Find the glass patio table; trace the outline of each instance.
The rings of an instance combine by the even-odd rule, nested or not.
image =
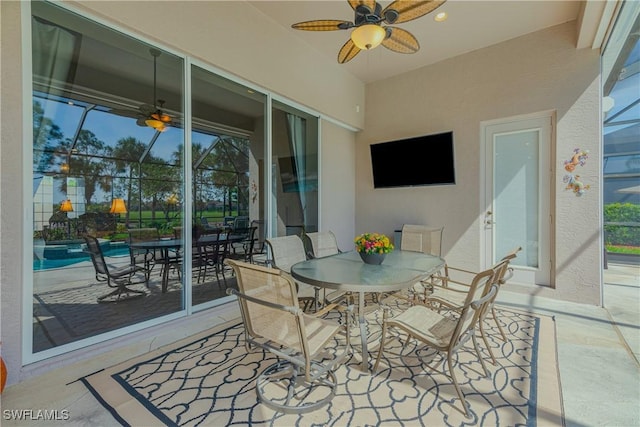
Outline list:
[[[442,258],[417,252],[396,250],[386,255],[384,262],[380,265],[370,265],[363,262],[358,253],[354,251],[341,253],[325,257],[312,259],[295,264],[291,268],[291,274],[298,281],[321,288],[358,293],[358,314],[362,347],[362,367],[365,372],[369,372],[365,310],[365,292],[390,292],[407,288],[436,272],[444,266],[445,262]]]
[[[168,288],[168,272],[171,259],[169,256],[169,250],[180,250],[183,245],[183,239],[162,239],[156,240],[133,242],[129,243],[129,246],[134,249],[138,249],[150,251],[158,250],[161,254],[161,258],[164,265],[161,282],[162,286],[162,293],[166,293]],[[238,235],[233,235],[225,233],[219,236],[214,234],[201,236],[197,241],[200,244],[206,245],[221,244],[228,244],[241,241],[245,237]]]

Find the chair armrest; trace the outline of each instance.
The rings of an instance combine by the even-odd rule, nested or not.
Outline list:
[[[304,312],[298,307],[288,306],[272,303],[272,302],[259,299],[242,293],[232,288],[228,288],[226,292],[228,296],[229,295],[234,295],[240,298],[245,299],[254,303],[266,306],[272,308],[281,310],[286,311],[295,315],[300,315]]]
[[[446,269],[469,274],[476,275],[478,272],[468,270],[455,267],[447,266],[446,265]]]

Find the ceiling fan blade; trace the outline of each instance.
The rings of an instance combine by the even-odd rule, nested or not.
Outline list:
[[[355,45],[350,38],[342,47],[339,52],[338,57],[338,62],[342,64],[347,62],[354,58],[361,50]]]
[[[385,27],[388,35],[382,43],[383,46],[395,52],[408,54],[417,52],[420,48],[418,40],[409,32],[400,28],[394,27]]]
[[[329,31],[347,29],[352,27],[354,25],[351,22],[342,20],[315,20],[311,21],[300,22],[292,25],[292,28],[300,30],[313,31]]]
[[[369,9],[368,13],[372,13],[375,11],[376,1],[374,0],[348,0],[348,2],[355,12],[357,10],[358,6],[364,6],[368,8]]]
[[[383,10],[381,15],[385,22],[389,24],[395,24],[410,21],[425,15],[431,12],[443,4],[447,0],[432,0],[420,1],[396,0]]]

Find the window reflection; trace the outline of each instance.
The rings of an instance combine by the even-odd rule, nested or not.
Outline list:
[[[45,2],[34,2],[32,6],[33,70],[33,175],[34,247],[33,270],[34,322],[32,348],[37,353],[99,335],[113,333],[121,328],[161,317],[184,309],[182,264],[180,258],[181,241],[171,247],[154,248],[143,242],[175,237],[174,229],[183,225],[182,205],[177,201],[184,192],[182,171],[179,165],[184,139],[181,122],[183,59],[161,51],[156,74],[148,45]],[[166,99],[175,120],[168,131],[160,133],[147,125],[139,115],[156,93]],[[104,260],[104,265],[90,258],[85,234],[97,238],[95,249]],[[139,291],[129,294],[126,287]]]
[[[264,135],[265,108],[266,100],[264,95],[196,66],[192,66],[193,122],[191,159],[194,237],[192,272],[192,300],[194,305],[205,307],[226,296],[225,289],[236,286],[235,279],[224,262],[225,257],[252,262],[255,255],[264,257],[263,249],[264,235],[263,182],[264,154],[266,142]]]

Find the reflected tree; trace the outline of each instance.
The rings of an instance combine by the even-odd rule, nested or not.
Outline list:
[[[33,105],[33,161],[34,171],[44,172],[48,170],[50,166],[54,163],[55,155],[55,149],[59,146],[63,139],[63,133],[58,125],[57,125],[49,118],[44,116],[44,108],[40,102],[34,100]]]
[[[108,172],[110,164],[108,159],[112,154],[112,149],[102,141],[98,139],[94,133],[88,130],[84,129],[80,131],[76,140],[68,138],[61,142],[58,152],[68,158],[69,166],[69,175],[82,178],[84,179],[84,194],[86,203],[91,204],[94,195],[98,187],[111,189],[104,181],[104,175]],[[66,192],[67,181],[62,181],[60,185],[60,190]]]
[[[133,137],[126,137],[118,140],[113,150],[113,155],[115,158],[115,166],[117,171],[122,171],[126,178],[126,182],[127,206],[132,207],[132,197],[136,192],[139,185],[138,181],[140,168],[139,164],[147,145]],[[129,223],[130,213],[129,208],[126,214],[126,222]],[[113,183],[113,175],[112,180]]]

